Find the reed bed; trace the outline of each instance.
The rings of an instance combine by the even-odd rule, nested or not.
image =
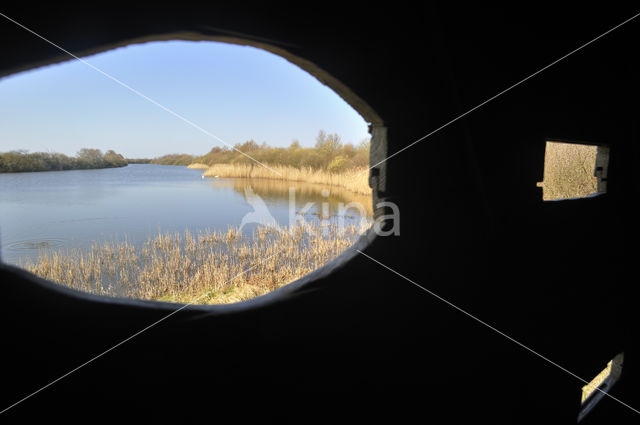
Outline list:
[[[357,168],[348,170],[343,172],[335,173],[320,169],[313,169],[309,167],[296,168],[291,166],[271,165],[267,168],[259,165],[249,164],[235,164],[214,164],[205,171],[203,175],[209,177],[239,178],[268,179],[303,182],[341,187],[355,193],[370,195],[371,191],[368,182],[368,173],[366,168]]]
[[[285,230],[258,226],[251,235],[244,235],[234,226],[225,231],[202,230],[196,233],[159,233],[139,246],[117,241],[94,243],[89,250],[42,251],[35,263],[28,262],[20,266],[37,275],[75,289],[102,295],[198,304],[220,304],[236,302],[262,295],[297,279],[325,264],[349,247],[370,225],[369,221],[363,220],[357,223],[340,226],[335,222],[325,223],[308,223]]]

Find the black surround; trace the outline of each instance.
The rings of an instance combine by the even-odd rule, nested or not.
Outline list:
[[[634,408],[640,408],[636,299],[632,296],[637,274],[639,129],[638,122],[640,17],[613,31],[375,168],[376,199],[396,202],[401,210],[400,236],[361,238],[358,249],[580,377],[590,380],[620,351],[626,353],[622,377],[610,393]],[[363,422],[407,423],[575,423],[580,407],[580,380],[351,249],[340,258],[299,281],[259,299],[230,306],[191,306],[183,309],[0,415],[0,422],[42,415],[51,420],[87,422],[115,415],[127,423],[135,416],[148,422],[168,420],[172,415],[209,423],[263,421],[306,423]],[[179,2],[170,6],[117,5],[69,6],[1,5],[0,11],[71,52],[85,54],[138,40],[180,37],[243,40],[249,44],[270,46],[325,81],[366,116],[379,136],[373,149],[383,156],[396,152],[639,12],[611,4],[560,8],[531,5],[529,9],[433,4],[421,6],[299,4],[295,6],[194,4]],[[76,293],[6,265],[0,266],[2,338],[1,410],[180,308],[170,304],[102,298]],[[544,203],[536,183],[542,179],[544,148],[548,138],[607,145],[610,149],[608,193],[594,198]],[[0,15],[0,76],[68,58],[65,54]],[[639,423],[640,415],[606,396],[582,423]]]

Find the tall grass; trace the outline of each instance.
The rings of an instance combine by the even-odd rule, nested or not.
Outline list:
[[[102,295],[114,295],[134,298],[188,303],[213,304],[231,303],[259,296],[299,278],[321,266],[348,248],[369,225],[365,220],[357,224],[344,225],[343,229],[334,222],[324,226],[316,223],[285,230],[278,230],[267,227],[257,227],[251,236],[243,235],[236,227],[230,227],[226,232],[206,230],[194,233],[159,233],[138,247],[126,241],[94,243],[88,251],[41,251],[37,262],[28,262],[20,266],[34,274],[72,288]]]
[[[366,195],[371,195],[371,189],[368,183],[368,176],[367,169],[352,169],[338,173],[334,173],[319,169],[313,169],[308,167],[298,168],[288,166],[274,165],[267,168],[260,165],[248,164],[215,164],[205,171],[203,175],[210,177],[246,178],[259,179],[269,179],[313,183],[341,187],[353,192]]]

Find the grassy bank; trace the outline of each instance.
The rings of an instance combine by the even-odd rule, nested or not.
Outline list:
[[[367,195],[371,195],[371,189],[368,184],[368,175],[367,168],[351,169],[338,173],[334,173],[319,169],[314,169],[306,167],[302,168],[296,168],[289,166],[274,165],[267,168],[260,165],[234,164],[216,164],[207,169],[203,175],[209,177],[247,178],[256,179],[265,179],[302,182],[312,183],[340,187],[355,193]]]
[[[289,231],[279,231],[265,227],[258,227],[252,236],[243,236],[237,228],[229,228],[227,232],[209,231],[159,234],[137,247],[127,242],[110,242],[96,243],[87,251],[42,251],[36,263],[21,264],[25,269],[37,275],[72,288],[103,295],[117,295],[133,298],[204,304],[223,304],[249,299],[269,292],[309,273],[334,258],[354,243],[358,236],[368,228],[368,222],[357,225],[347,225],[341,230],[336,223],[325,227],[311,224],[306,232],[301,226]]]

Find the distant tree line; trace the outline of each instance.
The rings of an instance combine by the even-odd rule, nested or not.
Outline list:
[[[302,147],[296,139],[287,148],[270,147],[266,143],[258,144],[252,140],[236,144],[233,149],[226,147],[215,147],[208,153],[199,157],[194,155],[175,153],[153,158],[126,158],[110,149],[104,154],[98,149],[81,149],[74,158],[60,153],[37,152],[33,154],[23,150],[0,153],[0,172],[52,171],[57,170],[90,169],[120,167],[130,164],[188,165],[194,163],[200,163],[208,165],[221,164],[255,164],[254,159],[265,164],[327,170],[333,174],[356,168],[368,167],[369,161],[369,139],[365,140],[355,146],[350,143],[343,144],[339,135],[320,130],[314,147]]]
[[[84,148],[79,151],[75,157],[70,157],[61,153],[41,152],[29,153],[25,150],[12,151],[0,153],[0,172],[6,173],[14,172],[55,171],[81,169],[92,169],[122,167],[128,164],[126,159],[121,155],[110,149],[105,153],[98,149],[92,149]]]
[[[176,154],[170,154],[159,157],[153,158],[127,158],[128,163],[133,164],[149,164],[172,165],[188,165],[194,163],[197,157],[192,155],[175,153]]]
[[[298,141],[294,140],[288,148],[269,147],[266,143],[260,145],[252,140],[233,146],[236,149],[215,147],[208,153],[193,160],[193,162],[211,165],[223,163],[236,163],[253,164],[255,160],[265,164],[289,166],[297,168],[307,167],[314,169],[323,169],[333,173],[342,172],[349,169],[367,167],[369,163],[369,139],[365,140],[356,146],[350,143],[343,144],[340,137],[336,134],[328,134],[322,130],[320,130],[314,147],[301,147]]]

